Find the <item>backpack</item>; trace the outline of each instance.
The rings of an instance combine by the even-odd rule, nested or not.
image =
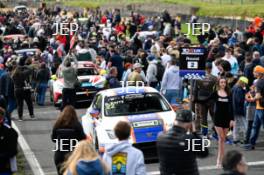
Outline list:
[[[197,80],[196,85],[197,100],[200,101],[205,101],[209,99],[215,90],[215,86],[217,81],[216,77],[206,76],[205,78],[201,80]]]
[[[160,63],[162,62],[158,62],[157,65],[157,73],[156,77],[159,82],[162,81],[163,75],[165,71],[165,67]]]

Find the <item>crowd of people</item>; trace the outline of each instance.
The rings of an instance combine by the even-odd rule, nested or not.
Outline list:
[[[61,64],[64,83],[63,93],[62,112],[54,127],[52,134],[52,140],[60,138],[71,137],[80,141],[85,138],[74,110],[75,103],[76,69],[77,64],[72,64],[76,59],[93,61],[101,75],[106,77],[105,88],[116,88],[122,85],[121,81],[134,85],[141,82],[160,91],[170,104],[181,103],[185,98],[190,99],[190,108],[196,115],[194,129],[199,136],[218,139],[218,147],[217,166],[220,167],[223,161],[229,161],[235,156],[239,164],[242,158],[239,153],[232,153],[224,158],[224,149],[226,141],[236,144],[244,144],[245,149],[250,150],[254,149],[259,135],[261,126],[264,122],[264,47],[263,43],[264,29],[264,23],[259,19],[254,21],[245,29],[239,28],[233,29],[226,26],[212,26],[206,34],[197,36],[197,43],[192,43],[190,39],[181,32],[181,20],[179,16],[174,18],[165,10],[156,16],[148,17],[132,11],[130,16],[123,17],[119,9],[103,11],[99,8],[68,12],[60,7],[48,8],[44,2],[35,12],[31,10],[20,12],[0,12],[0,96],[3,121],[7,125],[11,126],[12,112],[17,108],[19,121],[24,121],[23,107],[24,101],[26,101],[31,119],[35,119],[34,110],[34,102],[40,106],[45,105],[45,94],[48,87],[50,76],[55,74]],[[128,161],[129,169],[133,174],[144,174],[145,170],[142,153],[129,145],[126,141],[130,133],[129,125],[121,123],[115,131],[120,143],[107,151],[103,158],[106,163],[102,163],[98,155],[88,142],[80,142],[71,156],[72,160],[88,159],[86,161],[74,162],[68,161],[63,165],[66,153],[56,152],[55,161],[59,175],[62,168],[69,174],[84,174],[90,171],[98,171],[99,175],[115,169],[107,169],[107,165],[113,162],[113,155],[119,152],[138,155],[137,159]],[[180,48],[193,46],[206,48],[206,75],[204,79],[190,81],[180,77]],[[68,35],[53,35],[57,28],[55,23],[78,23],[78,32],[62,31]],[[37,52],[19,55],[14,51],[27,48],[36,48]],[[167,153],[161,157],[161,172],[162,164],[171,165],[166,155],[170,156],[172,150],[166,149]],[[11,39],[4,36],[22,34],[22,37]],[[183,130],[176,127],[172,132],[185,132],[187,124]],[[196,23],[198,19],[194,14],[189,22]],[[164,171],[175,171],[169,167],[164,167]],[[212,126],[208,120],[208,112],[213,122]],[[228,136],[228,132],[232,132],[233,140]],[[157,144],[163,150],[163,144]],[[235,164],[232,168],[236,168],[240,165]],[[228,164],[223,168],[231,168]]]

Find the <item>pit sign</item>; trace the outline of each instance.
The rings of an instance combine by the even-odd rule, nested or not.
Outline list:
[[[204,78],[205,74],[206,54],[205,56],[206,50],[205,48],[198,48],[185,47],[180,49],[180,76],[186,79],[200,79]]]

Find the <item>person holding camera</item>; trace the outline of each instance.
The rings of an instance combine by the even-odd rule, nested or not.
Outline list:
[[[18,65],[15,69],[11,77],[14,83],[14,92],[17,104],[18,113],[19,121],[22,121],[23,119],[23,107],[24,99],[26,102],[28,107],[29,113],[31,118],[35,118],[33,108],[33,103],[31,93],[32,88],[29,81],[31,73],[32,73],[31,69],[26,66],[25,65],[25,60],[21,58]]]
[[[61,65],[62,67],[62,76],[64,81],[63,82],[62,99],[62,104],[61,111],[66,105],[70,105],[75,106],[75,104],[76,98],[75,100],[76,92],[76,84],[78,83],[77,72],[78,63],[76,57],[74,57],[66,56]],[[74,64],[71,63],[72,59],[74,63]]]
[[[159,135],[157,142],[157,147],[160,165],[160,169],[161,175],[169,175],[173,174],[188,175],[199,175],[198,167],[196,159],[197,156],[202,158],[207,157],[209,153],[208,148],[203,147],[203,142],[202,138],[197,135],[195,129],[193,118],[194,119],[192,111],[188,110],[178,110],[176,114],[176,119],[172,128],[165,133]],[[192,149],[195,148],[195,150]]]

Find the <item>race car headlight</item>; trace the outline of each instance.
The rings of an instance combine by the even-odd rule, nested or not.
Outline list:
[[[116,138],[115,134],[113,130],[106,130],[107,133],[109,138],[112,139],[116,139]]]

